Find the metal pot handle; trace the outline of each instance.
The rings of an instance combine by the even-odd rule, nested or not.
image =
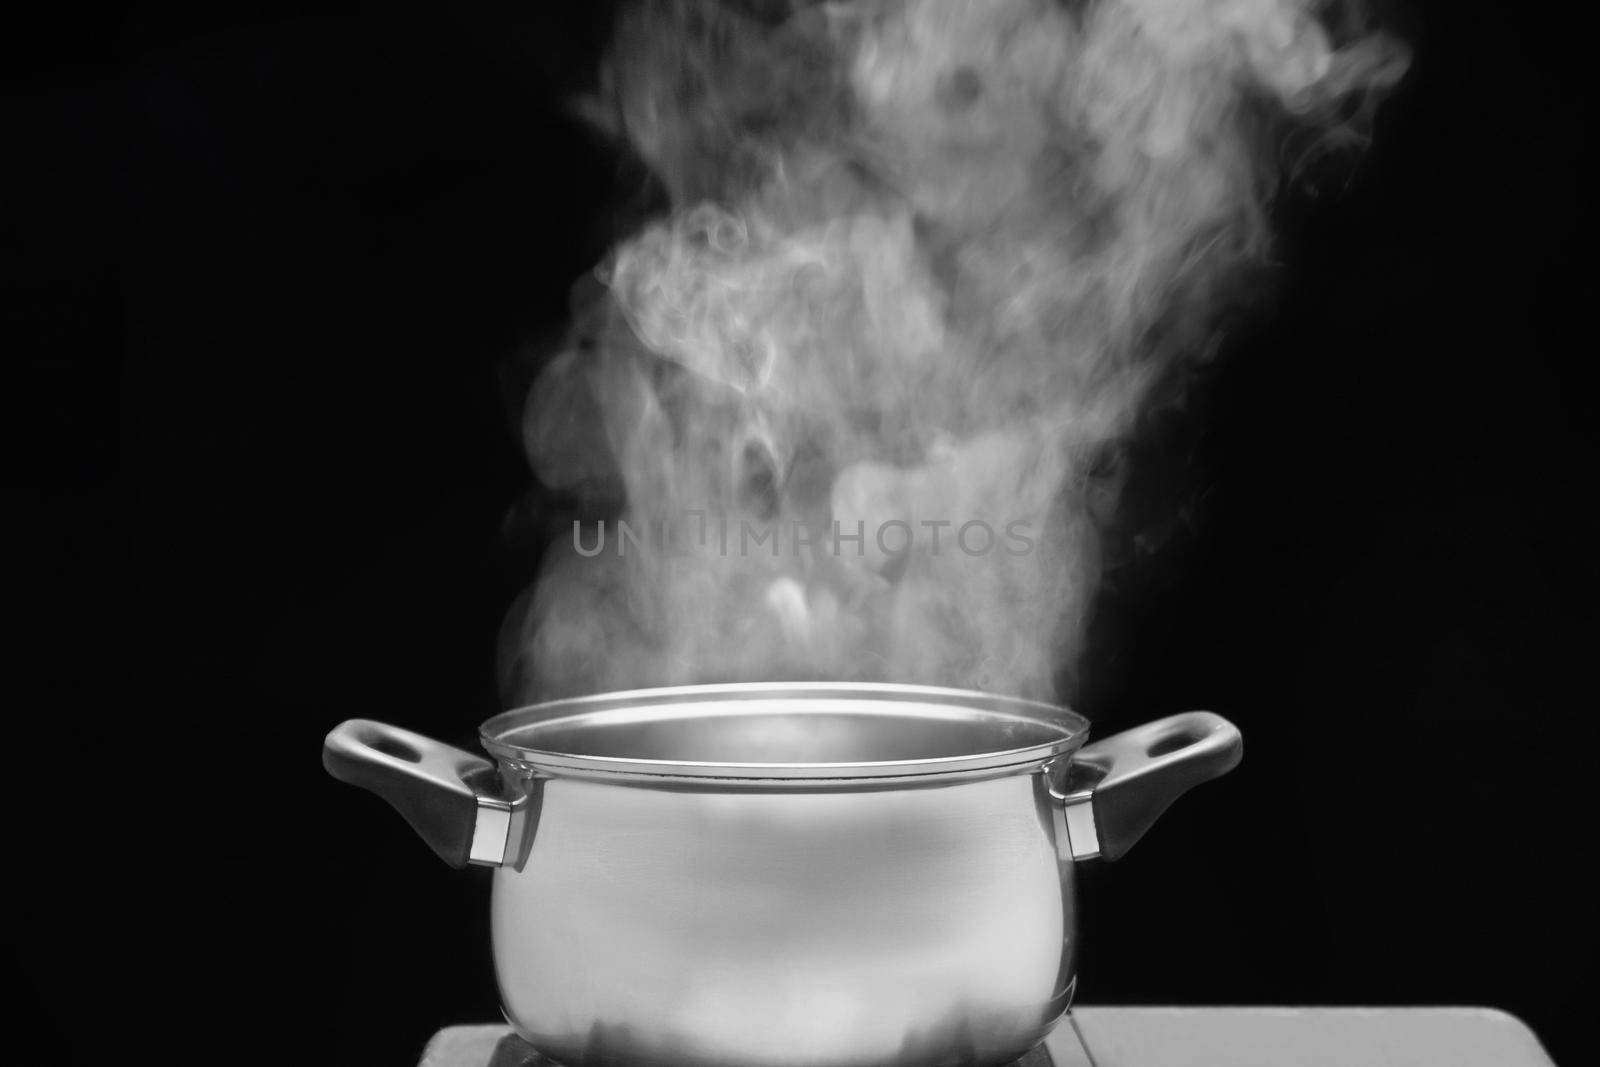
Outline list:
[[[473,754],[401,728],[371,720],[355,719],[342,723],[325,737],[322,765],[336,779],[368,790],[387,800],[444,861],[457,868],[472,864],[498,866],[506,862],[514,815],[521,814],[526,799],[503,797],[495,764]]]
[[[1195,786],[1220,776],[1237,766],[1242,757],[1242,737],[1238,729],[1222,717],[1207,711],[1192,711],[1153,721],[1086,746],[1071,756],[1063,787],[1058,793],[1073,859],[1117,859],[1133,846],[1176,798]]]

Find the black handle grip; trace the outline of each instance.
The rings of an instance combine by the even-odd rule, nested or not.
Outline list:
[[[479,804],[478,794],[495,790],[495,766],[481,757],[394,726],[369,720],[354,719],[341,724],[328,734],[323,747],[323,766],[333,777],[376,793],[390,803],[441,858],[454,867],[466,866],[471,852]]]
[[[1092,790],[1090,798],[1101,859],[1116,860],[1137,842],[1176,798],[1195,786],[1225,774],[1242,760],[1242,737],[1238,729],[1218,715],[1202,710],[1175,715],[1136,727],[1085,747],[1073,755],[1069,771],[1067,793]]]

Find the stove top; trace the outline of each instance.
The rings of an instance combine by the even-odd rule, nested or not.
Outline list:
[[[1500,1010],[1468,1007],[1412,1008],[1194,1008],[1074,1007],[1043,1045],[1011,1067],[1274,1067],[1371,1067],[1372,1063],[1393,1067],[1553,1067],[1535,1035],[1520,1020]],[[557,1067],[501,1026],[454,1026],[438,1032],[425,1052],[420,1067]]]

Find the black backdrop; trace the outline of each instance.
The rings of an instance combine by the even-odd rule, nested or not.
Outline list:
[[[635,192],[638,178],[561,116],[560,99],[590,72],[607,20],[593,5],[528,5],[465,18],[301,14],[276,8],[128,13],[111,20],[65,9],[4,37],[5,496],[13,538],[6,796],[13,1062],[86,1063],[133,1051],[170,1059],[407,1063],[439,1025],[496,1018],[482,872],[449,872],[376,800],[325,779],[317,756],[322,733],[344,716],[381,717],[464,744],[496,702],[493,656],[500,615],[534,571],[513,405],[527,352],[559,325],[568,285],[611,240],[602,208]],[[1589,1052],[1579,1026],[1595,939],[1590,773],[1597,732],[1585,665],[1594,645],[1596,419],[1587,327],[1593,287],[1578,243],[1589,62],[1553,7],[1406,3],[1389,18],[1417,49],[1416,66],[1348,180],[1281,204],[1281,268],[1271,309],[1236,332],[1178,427],[1142,459],[1135,490],[1168,497],[1172,534],[1161,553],[1117,559],[1096,622],[1084,704],[1102,732],[1187,706],[1215,706],[1242,725],[1249,751],[1240,771],[1178,806],[1128,859],[1085,874],[1081,998],[1088,1003],[1470,1003],[1516,1011],[1570,1064]]]

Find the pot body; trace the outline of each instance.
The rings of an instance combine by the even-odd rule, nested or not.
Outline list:
[[[720,1067],[1004,1064],[1043,1040],[1067,1007],[1073,978],[1073,864],[1044,769],[944,784],[796,791],[681,786],[668,789],[562,777],[532,781],[507,768],[511,788],[538,788],[538,814],[522,864],[496,871],[492,904],[495,965],[506,1017],[532,1046],[562,1063],[716,1065]]]
[[[509,711],[482,724],[479,738],[499,764],[385,723],[351,719],[327,735],[322,759],[331,774],[384,796],[447,863],[495,866],[492,906],[494,962],[506,1018],[543,1056],[574,1067],[981,1067],[1009,1063],[1043,1040],[1068,1006],[1074,979],[1074,862],[1123,855],[1179,794],[1234,767],[1241,754],[1239,731],[1211,712],[1182,712],[1088,744],[1088,722],[1065,709],[977,693],[892,685],[753,683],[602,694]]]

